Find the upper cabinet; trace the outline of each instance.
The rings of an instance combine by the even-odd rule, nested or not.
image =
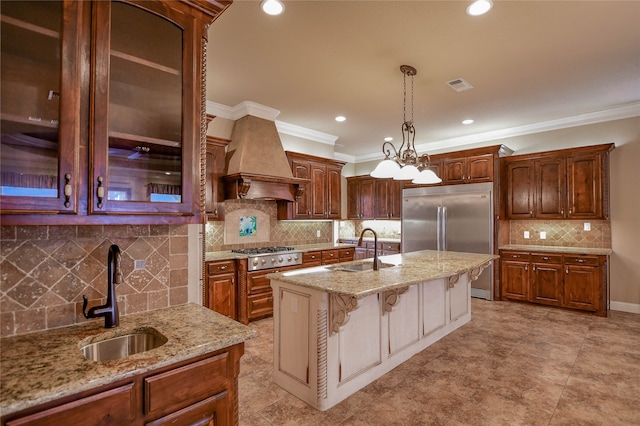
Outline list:
[[[207,136],[206,155],[206,170],[205,193],[205,211],[208,221],[219,221],[224,220],[224,186],[222,183],[222,177],[224,172],[225,164],[226,148],[230,140]]]
[[[374,179],[374,219],[401,219],[403,181],[401,181],[390,179]]]
[[[201,158],[206,134],[203,105],[205,70],[206,28],[230,3],[225,1],[192,7],[189,2],[133,1],[64,2],[2,2],[2,204],[3,222],[68,224],[97,223],[195,223],[201,220],[201,177],[205,162]],[[48,216],[26,216],[42,213]]]
[[[488,154],[474,155],[451,158],[444,158],[442,161],[442,173],[441,178],[444,185],[489,182],[493,181],[494,154]]]
[[[292,220],[341,219],[341,175],[344,162],[292,152],[286,152],[292,171],[293,177],[309,179],[305,186],[302,196],[294,202],[278,201],[278,220]]]
[[[374,200],[375,194],[374,181],[377,180],[367,175],[347,177],[347,218],[356,220],[360,219],[365,220],[374,218]]]
[[[608,201],[608,173],[609,153],[613,148],[613,144],[601,145],[512,157],[504,159],[503,168],[506,174],[506,192],[505,197],[507,219],[607,219],[609,214]]]

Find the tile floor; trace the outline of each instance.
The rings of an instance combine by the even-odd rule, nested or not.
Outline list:
[[[272,383],[273,319],[261,320],[250,324],[260,332],[258,337],[246,343],[239,380],[240,426],[286,425],[510,425],[640,425],[640,315],[613,311],[607,319],[587,314],[513,302],[492,302],[472,298],[472,321],[329,410],[321,413]]]

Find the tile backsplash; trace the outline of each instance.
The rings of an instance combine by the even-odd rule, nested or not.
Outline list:
[[[269,219],[269,241],[252,242],[252,238],[247,238],[247,243],[241,243],[242,238],[234,238],[230,241],[225,241],[225,226],[229,227],[226,232],[237,232],[237,223],[232,221],[207,222],[205,229],[205,252],[223,251],[235,249],[283,245],[302,245],[318,243],[327,243],[333,241],[333,221],[277,221],[277,201],[236,200],[225,200],[225,215],[231,217],[236,210],[265,212]],[[320,238],[316,235],[320,230]]]
[[[580,221],[574,220],[512,220],[510,223],[510,243],[520,245],[560,246],[571,247],[594,248],[611,248],[611,227],[609,221],[599,220]],[[589,223],[591,228],[588,232],[584,230],[585,221]],[[530,239],[524,239],[524,231],[530,232]],[[540,232],[546,232],[546,239],[540,239]]]
[[[399,239],[401,238],[401,220],[346,220],[340,221],[339,230],[339,238],[358,238],[361,234],[362,230],[366,228],[371,228],[377,233],[378,238]],[[368,238],[372,237],[371,233],[364,236]]]
[[[4,337],[72,325],[85,320],[82,314],[82,294],[87,295],[90,307],[106,303],[107,277],[107,255],[110,244],[117,244],[121,250],[123,281],[115,288],[121,315],[136,313],[188,303],[188,225],[127,225],[121,226],[2,226],[0,246],[0,335]],[[134,269],[135,260],[145,260],[145,269]]]

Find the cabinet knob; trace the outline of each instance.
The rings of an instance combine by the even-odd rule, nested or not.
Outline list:
[[[227,266],[219,266],[218,269],[222,271],[222,270],[226,270],[227,268]]]
[[[577,259],[575,260],[579,263],[583,263],[586,261],[583,259]]]
[[[531,210],[530,212],[530,216],[533,216],[533,212]]]
[[[549,260],[549,258],[547,257],[542,257],[543,260]]]
[[[566,267],[565,272],[567,275],[569,271],[568,272],[568,267]]]

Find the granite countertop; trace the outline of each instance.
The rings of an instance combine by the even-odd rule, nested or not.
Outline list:
[[[105,329],[103,320],[96,320],[73,326],[0,339],[1,387],[0,400],[1,414],[5,415],[56,399],[104,385],[243,342],[256,336],[256,331],[244,325],[197,304],[188,304],[121,317],[119,328]],[[169,339],[164,345],[149,351],[132,355],[120,360],[97,362],[86,360],[81,352],[81,347],[85,344],[127,334],[144,327],[152,327]]]
[[[383,263],[390,263],[398,266],[372,271],[355,272],[332,270],[337,264],[295,270],[291,271],[268,274],[267,278],[298,285],[326,292],[340,294],[359,298],[389,290],[436,279],[463,273],[486,264],[493,259],[500,258],[496,255],[467,253],[444,251],[424,250],[409,253],[384,256],[379,257]],[[342,266],[361,263],[368,261],[355,261],[338,264]]]
[[[327,250],[339,248],[344,248],[355,247],[355,244],[343,243],[319,243],[315,244],[299,245],[293,246],[295,251],[304,252],[322,250]],[[236,253],[229,251],[218,251],[214,252],[205,252],[205,261],[216,261],[223,260],[242,259],[250,257],[251,255]]]
[[[577,247],[555,246],[525,245],[508,244],[510,245],[504,245],[499,247],[500,250],[511,250],[535,252],[562,253],[570,254],[597,255],[612,255],[612,249],[608,248],[587,248]]]

